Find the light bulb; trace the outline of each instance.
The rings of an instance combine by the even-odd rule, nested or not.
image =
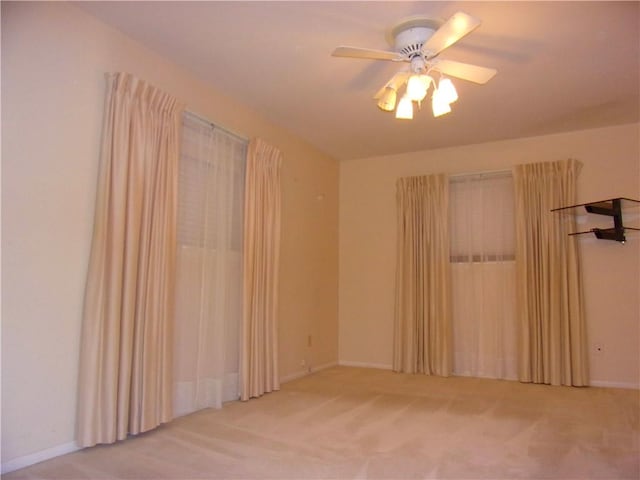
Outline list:
[[[438,87],[439,94],[443,101],[449,104],[454,102],[458,99],[458,95],[456,90],[451,80],[447,78],[444,78],[440,80]]]
[[[387,86],[384,91],[384,92],[377,105],[381,109],[385,111],[393,111],[396,105],[397,94],[396,90],[389,86]]]
[[[396,119],[413,119],[413,105],[411,100],[406,93],[401,99],[396,110]]]
[[[440,93],[440,88],[434,91],[432,98],[432,109],[434,117],[438,117],[447,113],[451,112],[450,104],[443,100]]]
[[[406,92],[410,99],[414,101],[422,101],[425,97],[427,93],[428,88],[432,79],[428,75],[422,74],[414,74],[408,80]]]

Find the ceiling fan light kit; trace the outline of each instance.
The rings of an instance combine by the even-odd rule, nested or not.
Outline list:
[[[393,27],[387,36],[387,41],[393,46],[395,51],[388,51],[345,46],[336,47],[332,56],[406,62],[410,64],[409,69],[400,71],[374,96],[381,110],[389,112],[395,109],[399,90],[406,84],[405,93],[397,104],[396,119],[413,119],[413,101],[419,104],[426,96],[429,88],[433,83],[432,104],[432,113],[437,117],[450,112],[451,106],[459,97],[451,80],[446,75],[480,84],[486,83],[498,72],[494,69],[437,58],[440,53],[478,27],[481,21],[463,12],[458,12],[444,22],[421,16],[415,16],[404,20]],[[437,86],[432,74],[440,74]]]
[[[384,88],[384,92],[378,103],[378,107],[384,111],[392,111],[395,109],[397,96],[397,91],[393,88],[388,86]]]
[[[435,90],[432,96],[432,110],[434,117],[438,117],[447,113],[451,112],[451,108],[449,104],[440,92],[440,90]]]
[[[426,97],[428,89],[433,79],[429,76],[425,74],[421,73],[417,73],[410,76],[407,83],[406,92],[409,97],[412,101],[420,102]]]
[[[396,118],[401,119],[413,119],[413,104],[411,99],[406,93],[401,99],[396,110]]]
[[[438,91],[443,101],[449,104],[451,104],[458,100],[458,95],[456,90],[451,80],[447,78],[442,78],[439,83]]]

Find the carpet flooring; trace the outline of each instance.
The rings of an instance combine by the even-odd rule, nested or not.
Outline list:
[[[246,402],[230,402],[219,410],[207,410],[177,419],[155,430],[113,445],[94,447],[60,457],[2,476],[7,480],[30,479],[427,479],[640,479],[640,390],[556,387],[505,381],[458,377],[445,378],[398,374],[382,370],[345,367],[334,367],[285,384],[280,391]]]

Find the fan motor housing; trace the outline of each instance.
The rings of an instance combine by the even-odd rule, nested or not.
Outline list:
[[[410,58],[420,54],[422,46],[444,22],[441,20],[437,20],[422,16],[416,16],[405,19],[397,24],[387,33],[386,38],[389,44],[393,46],[394,50]]]

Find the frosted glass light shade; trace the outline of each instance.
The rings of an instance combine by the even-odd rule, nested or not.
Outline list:
[[[438,117],[447,113],[451,112],[451,108],[448,102],[444,101],[440,93],[440,89],[436,89],[432,97],[432,109],[434,117]]]
[[[406,93],[401,99],[396,110],[396,119],[413,119],[413,106],[412,101]]]
[[[393,111],[396,105],[397,95],[396,90],[390,87],[386,87],[383,94],[378,103],[377,106],[384,111]]]
[[[427,75],[423,74],[413,74],[409,79],[407,85],[406,92],[410,99],[414,101],[422,101],[425,97],[432,78]]]
[[[451,80],[447,78],[444,78],[440,80],[438,87],[439,94],[443,102],[450,104],[454,102],[458,99],[458,95],[456,90]]]

